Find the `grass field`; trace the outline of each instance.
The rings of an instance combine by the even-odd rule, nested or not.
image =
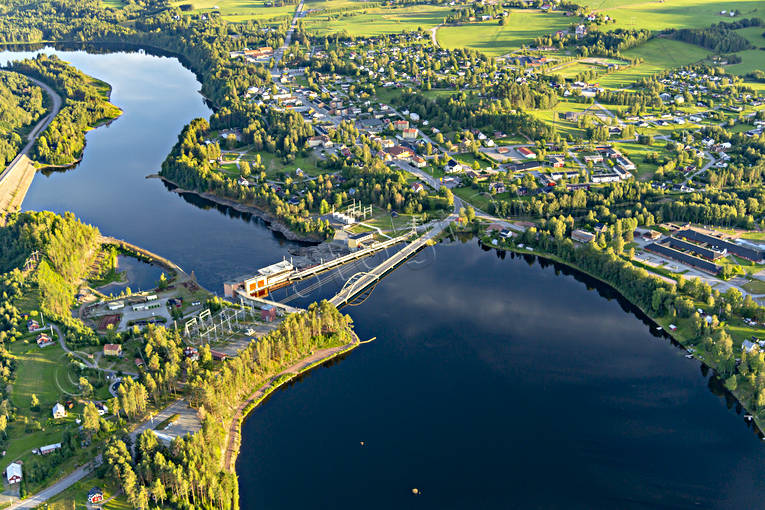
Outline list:
[[[32,394],[36,394],[40,402],[41,408],[46,411],[46,417],[52,406],[66,393],[78,393],[78,389],[69,372],[69,363],[64,352],[57,343],[42,349],[33,343],[14,342],[9,349],[17,357],[18,365],[16,372],[17,376],[11,394],[12,403],[20,409],[29,410]]]
[[[121,8],[125,5],[125,1],[121,0],[101,0],[104,5],[108,7],[117,8]]]
[[[606,88],[618,88],[627,87],[639,79],[647,77],[653,74],[677,67],[700,61],[708,56],[709,51],[701,47],[678,41],[661,38],[655,38],[638,47],[624,52],[625,56],[632,58],[641,57],[645,62],[634,66],[602,76],[598,80],[599,85]]]
[[[427,5],[392,8],[373,7],[349,12],[323,14],[319,13],[307,17],[302,21],[305,27],[318,34],[325,34],[345,31],[352,35],[376,35],[380,34],[431,28],[440,24],[449,11],[448,7]],[[328,2],[322,2],[317,4],[307,4],[305,8],[322,8],[321,5]],[[333,8],[329,6],[323,8]]]
[[[567,29],[572,20],[559,12],[553,13],[547,13],[536,10],[530,10],[512,9],[507,24],[501,27],[496,20],[488,22],[458,25],[438,28],[437,39],[440,45],[446,48],[455,48],[464,47],[476,49],[490,56],[499,56],[518,49],[523,45],[530,45],[536,37],[553,33],[559,30]]]
[[[296,5],[292,4],[279,7],[267,7],[265,0],[179,0],[171,2],[171,5],[176,7],[185,4],[192,4],[194,11],[201,12],[216,10],[215,5],[223,18],[229,21],[239,22],[253,19],[262,20],[267,20],[282,17],[291,17],[294,13],[296,9]],[[115,2],[119,2],[119,0],[108,0],[110,3]]]
[[[723,10],[741,10],[741,17],[762,17],[765,12],[765,7],[761,1],[756,0],[734,1],[670,0],[631,1],[627,0],[588,0],[587,4],[594,9],[605,13],[615,19],[616,23],[605,25],[603,30],[611,30],[617,28],[643,28],[651,30],[660,30],[668,28],[688,28],[708,26],[717,22],[730,19],[718,14]]]

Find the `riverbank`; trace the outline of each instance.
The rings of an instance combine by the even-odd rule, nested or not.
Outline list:
[[[751,411],[743,401],[748,397],[740,391],[732,390],[724,385],[724,380],[718,375],[716,364],[702,356],[697,349],[689,350],[689,339],[682,336],[678,330],[673,332],[668,328],[670,321],[655,316],[635,302],[629,299],[622,290],[610,282],[597,275],[569,262],[565,261],[559,257],[550,253],[533,251],[508,246],[500,248],[485,242],[483,238],[478,237],[481,246],[492,249],[508,251],[524,255],[533,255],[545,260],[557,263],[572,269],[590,277],[606,285],[637,309],[658,329],[695,359],[702,363],[702,365],[712,370],[715,376],[719,377],[725,388],[735,399],[742,409],[751,415],[759,435],[765,439],[765,424],[756,413]],[[661,276],[653,275],[657,278]]]
[[[174,187],[171,191],[180,194],[192,194],[200,197],[220,205],[232,208],[240,212],[252,214],[263,220],[272,231],[281,233],[287,240],[294,241],[321,243],[323,240],[314,236],[297,234],[291,230],[273,214],[255,206],[245,205],[231,199],[221,197],[209,192],[201,192],[182,188],[175,182],[159,174],[148,175],[147,178],[157,178]]]
[[[356,335],[354,342],[338,347],[318,350],[308,357],[290,366],[271,378],[254,392],[247,400],[238,407],[229,427],[226,443],[226,449],[223,459],[223,469],[230,472],[235,472],[236,461],[241,444],[241,431],[242,425],[247,416],[270,395],[285,384],[315,368],[335,358],[351,351],[363,343]]]

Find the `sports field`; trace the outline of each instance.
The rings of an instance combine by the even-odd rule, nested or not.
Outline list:
[[[449,49],[463,47],[476,49],[490,56],[496,56],[503,55],[518,49],[523,45],[533,44],[534,38],[554,33],[559,30],[567,29],[571,23],[571,18],[564,16],[562,12],[548,13],[539,10],[517,9],[512,9],[506,25],[502,26],[495,20],[487,22],[462,24],[464,25],[442,27],[438,29],[437,36],[438,43],[442,46]]]
[[[395,8],[381,7],[374,7],[345,12],[333,12],[312,14],[303,19],[303,25],[317,34],[325,34],[345,31],[352,35],[374,35],[416,30],[420,28],[427,30],[442,23],[445,16],[449,13],[450,9],[444,6],[421,5],[415,6]],[[315,2],[306,4],[306,8],[317,9],[327,4],[326,9],[332,9],[332,2]]]
[[[704,27],[724,20],[728,21],[732,18],[720,15],[720,11],[740,10],[740,17],[762,17],[765,12],[765,4],[759,0],[715,1],[711,2],[702,0],[655,0],[634,2],[626,0],[587,0],[586,4],[595,10],[605,13],[615,19],[617,23],[605,25],[604,29],[609,30],[617,28],[643,28],[653,30],[660,30],[668,28],[683,28]]]

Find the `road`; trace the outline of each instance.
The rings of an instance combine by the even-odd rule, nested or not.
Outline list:
[[[62,492],[85,477],[90,473],[90,464],[78,468],[73,472],[52,485],[33,495],[23,500],[18,501],[10,505],[6,510],[32,510],[51,498]]]
[[[59,344],[66,353],[72,355],[89,368],[101,371],[111,376],[116,376],[118,371],[117,370],[102,368],[81,355],[80,353],[73,351],[66,345],[65,337],[58,325],[50,323],[50,325],[53,329],[58,337]],[[122,371],[122,374],[138,377],[138,374],[133,372],[128,372]],[[113,396],[117,395],[113,392],[110,384],[110,392]]]
[[[11,173],[23,156],[28,156],[37,138],[47,127],[60,110],[62,102],[61,98],[51,87],[40,81],[27,76],[28,79],[42,88],[48,95],[52,102],[50,113],[43,118],[38,123],[29,134],[27,138],[27,144],[21,150],[14,160],[9,164],[0,176],[0,184]]]
[[[273,69],[271,75],[274,80],[281,75],[278,66],[285,52],[290,46],[293,34],[304,5],[304,0],[300,0],[286,35],[284,43],[274,54],[273,59]]]

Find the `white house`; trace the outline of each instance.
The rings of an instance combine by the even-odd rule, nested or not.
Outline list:
[[[63,418],[67,416],[67,414],[66,410],[63,405],[59,404],[61,403],[56,403],[53,407],[52,412],[53,418],[56,419]]]
[[[17,483],[22,480],[22,467],[20,463],[15,462],[10,464],[6,469],[6,477],[9,483],[10,484]]]

